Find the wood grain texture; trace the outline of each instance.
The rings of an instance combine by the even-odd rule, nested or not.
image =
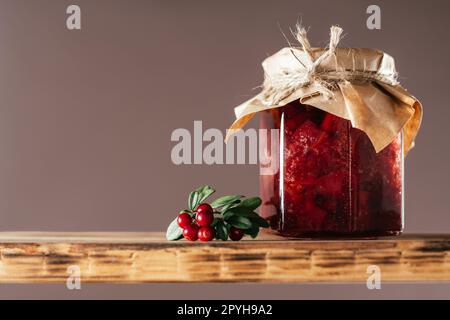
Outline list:
[[[286,239],[271,235],[264,235],[257,240],[234,242],[217,241],[206,243],[181,241],[171,242],[164,240],[163,233],[36,233],[0,233],[0,283],[30,283],[65,282],[68,276],[67,267],[75,265],[80,267],[82,283],[97,282],[130,283],[155,282],[235,282],[239,281],[262,282],[343,282],[366,281],[368,265],[377,265],[382,270],[382,281],[450,281],[450,235],[407,235],[398,237],[366,240],[331,240],[311,241]]]

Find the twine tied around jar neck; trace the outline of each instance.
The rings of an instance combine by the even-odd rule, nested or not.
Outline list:
[[[309,41],[307,37],[307,32],[304,28],[297,24],[297,31],[296,38],[301,45],[306,54],[309,59],[309,65],[305,66],[295,55],[295,54],[291,49],[291,52],[301,64],[307,69],[306,78],[313,80],[315,75],[315,71],[318,65],[330,56],[334,54],[337,46],[340,41],[343,29],[337,26],[332,26],[330,32],[330,40],[328,48],[325,52],[316,59],[315,60],[312,52],[312,48]]]
[[[342,37],[343,29],[338,26],[332,26],[330,29],[330,40],[327,49],[319,49],[311,47],[310,43],[307,36],[307,31],[302,26],[298,25],[296,27],[295,39],[300,43],[304,56],[298,57],[298,49],[290,46],[290,52],[298,62],[300,67],[285,67],[282,73],[277,75],[267,73],[263,84],[262,99],[268,105],[277,105],[288,96],[300,88],[314,85],[318,93],[328,99],[332,99],[334,95],[333,92],[337,87],[337,83],[348,82],[361,82],[365,83],[373,81],[382,83],[393,86],[398,85],[397,76],[399,75],[395,72],[388,74],[383,74],[366,69],[365,66],[361,69],[357,69],[355,60],[349,69],[341,67],[335,52]],[[327,65],[327,68],[321,68],[325,60]],[[317,52],[322,54],[317,56]]]

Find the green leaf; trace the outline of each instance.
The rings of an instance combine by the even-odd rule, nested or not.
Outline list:
[[[188,204],[190,210],[195,210],[196,207],[205,200],[212,194],[216,191],[211,187],[206,185],[198,188],[190,193],[189,197]]]
[[[211,203],[211,205],[213,208],[217,208],[229,205],[234,203],[238,201],[238,200],[243,197],[239,195],[229,195],[225,196],[218,198]]]
[[[219,220],[221,221],[218,221],[215,227],[216,235],[216,239],[222,240],[225,241],[228,239],[228,231],[227,227],[223,221],[224,220]]]
[[[252,227],[244,231],[244,233],[252,237],[253,239],[257,237],[259,233],[260,229],[258,226],[253,225]]]
[[[230,217],[236,215],[232,212],[230,211],[227,211],[227,212],[223,214],[223,217],[225,221],[229,221],[228,220]]]
[[[245,216],[251,214],[253,211],[251,209],[243,207],[235,206],[237,207],[232,207],[228,208],[222,212],[223,215],[225,220],[231,216]]]
[[[269,222],[265,219],[259,216],[257,217],[259,218],[252,219],[251,218],[252,222],[256,223],[259,227],[265,228],[269,228]]]
[[[255,224],[259,227],[268,228],[269,226],[269,222],[265,219],[260,216],[255,212],[252,212],[247,215],[243,215],[248,218]]]
[[[229,209],[234,208],[239,205],[240,201],[240,200],[235,201],[237,202],[231,203],[230,203],[226,205],[221,208],[221,213],[223,214],[229,210]]]
[[[171,241],[175,240],[179,240],[183,235],[183,230],[178,226],[177,222],[177,218],[175,218],[170,224],[167,230],[166,235],[166,239]]]
[[[239,205],[239,207],[244,207],[249,209],[253,211],[261,205],[262,201],[259,197],[251,197],[253,198],[243,199]]]
[[[241,216],[235,215],[231,215],[226,221],[233,226],[240,229],[247,229],[252,227],[252,222],[248,218]]]
[[[268,221],[267,220],[260,217],[256,219],[251,219],[252,223],[260,228],[269,228],[270,226]]]
[[[199,191],[200,196],[199,198],[199,202],[198,204],[202,203],[204,201],[211,195],[215,192],[215,189],[207,185],[205,186],[203,186]]]
[[[198,203],[199,193],[196,191],[192,191],[189,196],[188,205],[188,206],[190,210],[194,210]]]
[[[249,220],[250,220],[251,224],[258,227],[268,228],[270,226],[269,225],[268,221],[261,217],[255,212],[249,211],[249,209],[247,208],[242,208],[238,207],[236,208],[232,208],[227,211],[223,215],[224,220],[228,222],[231,220],[229,219],[236,219],[233,217],[245,218]]]

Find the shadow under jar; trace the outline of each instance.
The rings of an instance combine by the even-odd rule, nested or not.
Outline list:
[[[378,154],[367,136],[363,131],[352,127],[350,121],[333,115],[311,106],[293,102],[283,107],[260,112],[260,129],[279,129],[279,136],[275,138],[267,131],[267,143],[261,143],[262,153],[266,155],[265,163],[278,164],[272,172],[261,170],[260,181],[262,204],[261,213],[281,235],[293,237],[322,237],[345,236],[365,237],[401,234],[403,227],[403,140],[401,134]]]

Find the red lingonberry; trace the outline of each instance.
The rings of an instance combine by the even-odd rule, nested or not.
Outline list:
[[[179,214],[177,219],[177,223],[179,227],[184,228],[192,224],[192,217],[186,212],[184,212]]]
[[[196,212],[196,221],[199,226],[204,227],[210,226],[214,220],[214,216],[212,207],[208,204],[206,203],[202,203],[197,207]]]
[[[209,227],[201,227],[198,232],[198,239],[201,241],[209,241],[213,240],[215,235],[215,231],[213,227],[207,226]]]
[[[192,241],[196,241],[198,238],[198,228],[196,225],[192,224],[183,228],[183,235],[185,239]]]
[[[231,227],[230,230],[229,234],[229,238],[233,241],[237,241],[241,240],[244,235],[244,230],[235,227]]]

